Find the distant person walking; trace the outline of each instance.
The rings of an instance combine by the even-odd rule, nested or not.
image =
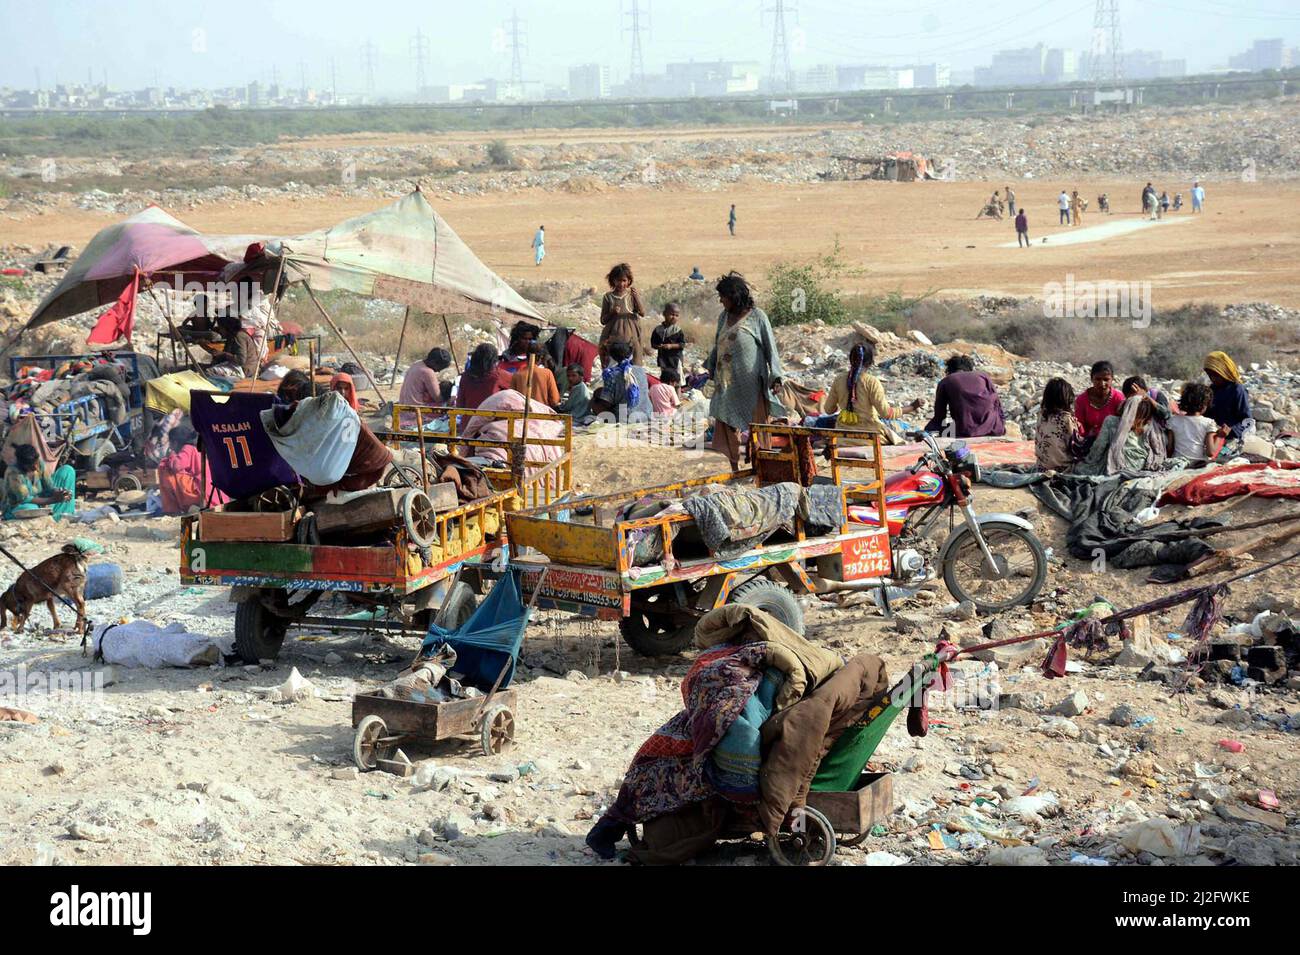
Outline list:
[[[1016,196],[1013,189],[1009,186],[1006,189],[1006,198],[1008,210],[1008,214],[1015,217],[1017,213],[1016,206]]]
[[[1159,218],[1163,218],[1164,214],[1168,212],[1170,205],[1170,200],[1167,191],[1162,191],[1159,198]]]
[[[1030,243],[1028,232],[1028,226],[1026,212],[1022,209],[1017,215],[1015,219],[1015,224],[1018,240],[1018,246],[1029,247]]]
[[[1205,198],[1205,191],[1198,181],[1194,183],[1191,193],[1193,213],[1199,213],[1203,212],[1203,206]]]
[[[1158,202],[1155,190],[1149,181],[1143,191],[1142,204],[1143,212],[1148,215],[1149,219],[1155,220]]]
[[[735,229],[737,221],[736,207],[735,204],[731,204],[728,219],[728,226],[731,236],[735,237]]]
[[[1074,190],[1070,200],[1070,216],[1071,224],[1076,226],[1081,224],[1083,211],[1083,201],[1078,192],[1078,190]]]
[[[535,257],[535,265],[540,266],[546,254],[544,226],[539,226],[532,243]]]
[[[1070,198],[1067,192],[1063,189],[1058,197],[1058,212],[1059,210],[1058,224],[1070,224]]]

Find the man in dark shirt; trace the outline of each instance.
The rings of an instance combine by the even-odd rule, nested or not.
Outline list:
[[[1005,434],[1004,414],[995,386],[987,374],[975,371],[972,358],[966,355],[954,355],[946,362],[946,375],[939,383],[936,390],[934,415],[924,430],[958,438],[988,436],[1000,436]],[[950,415],[952,419],[951,431],[944,429],[944,421]]]
[[[651,346],[657,353],[657,363],[661,372],[672,370],[680,375],[683,358],[683,352],[686,341],[684,332],[679,325],[680,309],[677,303],[671,301],[663,308],[663,322],[652,331]]]

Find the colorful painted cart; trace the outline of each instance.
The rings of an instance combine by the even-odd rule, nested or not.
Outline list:
[[[451,629],[466,621],[496,571],[492,566],[506,543],[505,515],[526,505],[545,506],[570,490],[572,479],[572,425],[569,416],[531,414],[529,419],[559,422],[558,437],[525,436],[523,413],[450,408],[446,431],[425,432],[425,420],[444,413],[434,409],[400,405],[394,408],[392,429],[376,434],[392,447],[418,447],[415,465],[398,464],[385,481],[401,520],[384,540],[364,545],[295,542],[293,529],[306,511],[293,500],[270,501],[264,513],[227,513],[219,524],[212,509],[182,518],[180,579],[186,584],[231,587],[231,601],[236,603],[235,646],[242,659],[252,662],[277,656],[290,625],[343,631],[424,633],[432,619]],[[494,458],[483,470],[493,492],[467,503],[435,510],[430,501],[431,452],[438,444]],[[341,593],[366,610],[344,617],[311,615],[312,606],[326,593]],[[505,423],[505,438],[462,438],[459,427],[475,416]],[[539,447],[552,449],[550,461],[528,460],[528,451]],[[403,428],[402,415],[414,416],[417,427]]]
[[[855,586],[884,586],[895,578],[888,530],[849,521],[848,510],[851,505],[871,505],[884,510],[884,479],[879,438],[858,432],[754,424],[751,435],[749,469],[630,491],[578,498],[508,514],[506,519],[515,553],[512,563],[522,571],[525,593],[531,593],[544,567],[548,572],[538,600],[541,607],[619,622],[623,637],[636,651],[649,656],[677,653],[690,645],[697,617],[728,602],[759,606],[801,633],[804,615],[795,595],[819,592],[828,581]],[[811,535],[803,518],[795,514],[793,532],[732,557],[685,556],[694,519],[683,512],[626,520],[611,516],[628,502],[645,498],[682,498],[712,486],[762,486],[784,481],[812,484],[808,461],[814,439],[823,443],[830,473],[815,480],[832,482],[844,488],[842,518],[834,533]],[[845,442],[864,444],[875,453],[847,458],[839,453]],[[648,563],[637,558],[652,537],[652,552],[663,556]],[[866,471],[862,480],[852,479],[853,470]]]

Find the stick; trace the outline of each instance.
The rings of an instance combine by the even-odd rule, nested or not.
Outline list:
[[[447,318],[444,312],[441,316],[445,331],[447,336],[449,347],[453,361],[453,366],[459,371],[461,368]]]
[[[369,372],[362,360],[353,349],[345,336],[325,310],[315,295],[308,282],[304,282],[304,288],[315,306],[327,323],[347,349],[352,358],[362,369],[370,383],[372,388],[378,396],[382,404],[387,401],[386,396],[380,391],[377,381]]]
[[[1292,518],[1286,525],[1284,529],[1209,555],[1187,566],[1187,574],[1189,578],[1216,572],[1230,566],[1234,558],[1258,548],[1266,548],[1293,539],[1297,528],[1297,518]]]
[[[396,382],[397,373],[404,342],[404,338],[409,320],[411,309],[409,304],[405,310],[397,348],[397,353],[395,356],[393,372],[390,381],[390,387],[394,387]]]
[[[173,336],[173,341],[178,342],[186,359],[186,367],[197,371],[196,365],[179,331],[173,322],[169,306],[164,306],[163,302],[159,300],[156,294],[156,287],[150,278],[145,278],[149,292],[159,306]]]

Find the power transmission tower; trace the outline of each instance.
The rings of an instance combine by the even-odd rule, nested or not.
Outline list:
[[[769,72],[774,90],[792,91],[794,85],[791,65],[789,44],[786,27],[785,15],[788,9],[795,13],[793,6],[781,0],[774,0],[774,6],[764,8],[763,12],[773,14],[773,37]]]
[[[424,36],[421,30],[417,28],[416,34],[411,40],[410,45],[411,53],[415,61],[416,96],[417,100],[426,86],[425,61],[429,55],[430,43],[428,37]]]
[[[338,101],[337,88],[337,75],[336,62],[335,58],[331,56],[328,61],[331,89],[331,105],[337,105]]]
[[[1090,79],[1095,84],[1106,82],[1118,86],[1123,84],[1123,62],[1118,0],[1097,0],[1089,65]]]
[[[644,92],[645,84],[645,72],[642,39],[643,26],[648,32],[649,24],[649,14],[648,5],[642,5],[636,0],[631,0],[631,9],[624,14],[629,22],[624,28],[624,33],[630,34],[632,44],[629,83],[636,92]]]
[[[375,86],[374,75],[376,56],[376,49],[372,41],[368,40],[362,45],[362,60],[365,73],[365,89],[368,97],[373,97]]]
[[[511,63],[510,84],[518,94],[522,92],[523,77],[522,60],[526,42],[522,29],[522,22],[515,8],[506,26],[510,41],[512,59]]]

